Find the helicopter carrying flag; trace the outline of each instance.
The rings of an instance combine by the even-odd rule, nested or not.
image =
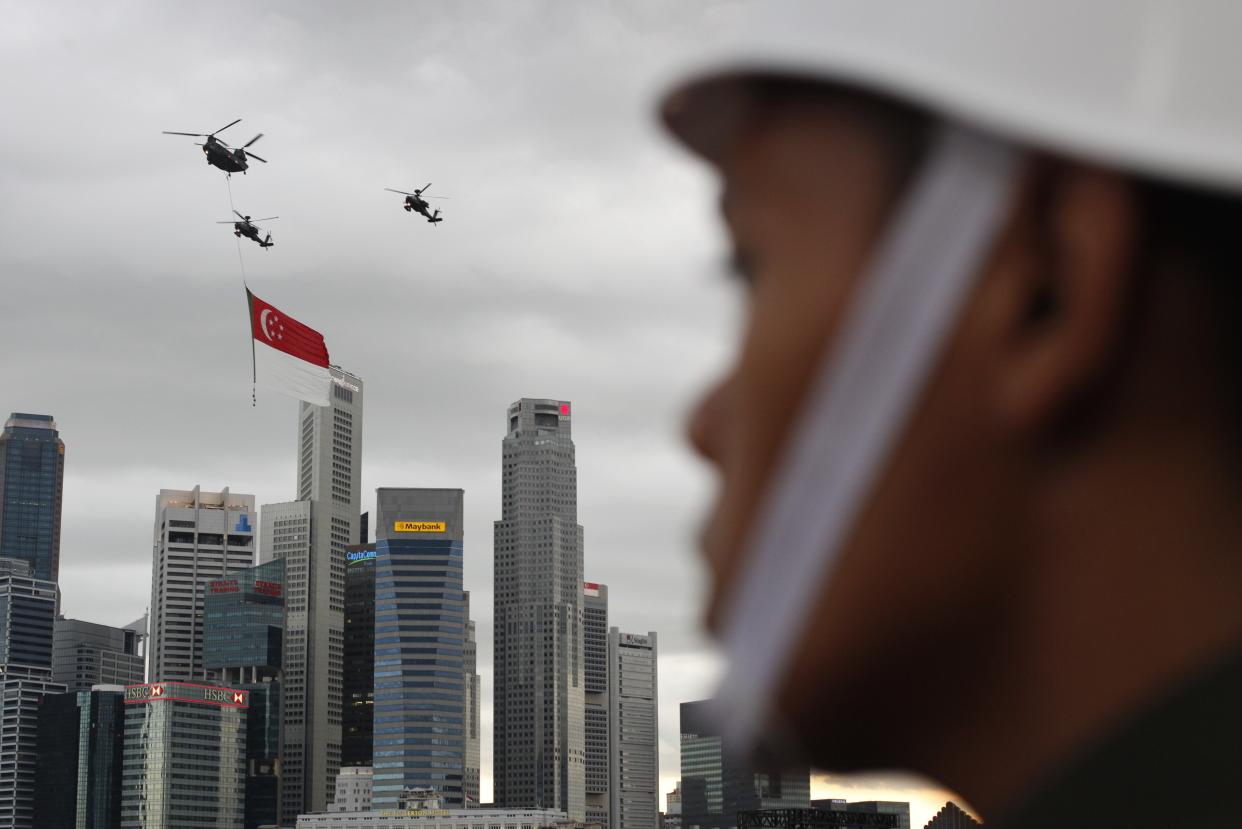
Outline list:
[[[330,404],[332,380],[329,368],[329,354],[323,337],[320,333],[287,315],[256,296],[247,287],[246,292],[251,324],[253,379],[257,385],[260,374],[264,377],[263,385],[287,395],[315,405],[326,406]],[[264,365],[263,372],[258,370],[259,362]]]

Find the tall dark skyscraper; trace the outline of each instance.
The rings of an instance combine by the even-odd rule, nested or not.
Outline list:
[[[583,531],[577,520],[575,448],[571,436],[571,407],[568,401],[524,398],[508,407],[507,432],[502,445],[502,515],[494,529],[494,798],[497,806],[550,808],[565,811],[573,820],[585,820],[585,738],[582,588],[583,580]]]
[[[0,722],[3,726],[0,730],[0,826],[4,829],[34,829],[33,810],[37,755],[38,704],[43,695],[65,692],[65,686],[52,680],[53,627],[58,598],[55,582],[32,578],[30,564],[20,560],[0,559]]]
[[[57,582],[59,569],[61,512],[65,446],[58,433],[55,421],[48,415],[13,413],[6,422],[0,437],[0,557],[14,558],[29,562],[34,578]]]
[[[39,704],[37,769],[34,806],[34,824],[42,829],[121,829],[120,813],[124,724],[124,687],[117,685],[101,685],[92,690],[45,695]]]
[[[375,638],[375,544],[349,546],[346,553],[344,641],[343,715],[341,767],[371,766],[373,751],[374,656]]]
[[[461,808],[465,805],[466,715],[465,660],[467,613],[463,581],[463,491],[459,489],[413,489],[381,488],[377,492],[375,587],[375,649],[373,807],[377,809],[397,809],[406,788],[435,789],[444,808]]]

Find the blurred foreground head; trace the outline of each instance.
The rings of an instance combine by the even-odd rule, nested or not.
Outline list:
[[[1221,0],[880,3],[873,0],[756,3],[743,37],[667,98],[663,115],[674,135],[718,169],[737,270],[749,290],[748,315],[735,363],[692,417],[692,440],[721,473],[720,498],[704,532],[704,550],[714,582],[709,621],[731,660],[720,694],[721,714],[735,744],[839,770],[902,767],[934,775],[992,816],[1126,728],[1154,705],[1242,649],[1241,378],[1238,374],[1242,211],[1242,54],[1231,41],[1242,28],[1242,5]]]

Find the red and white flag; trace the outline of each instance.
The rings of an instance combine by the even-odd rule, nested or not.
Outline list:
[[[290,317],[256,296],[246,288],[251,322],[255,382],[312,404],[323,406],[329,405],[332,381],[329,368],[329,356],[323,336],[318,332]]]

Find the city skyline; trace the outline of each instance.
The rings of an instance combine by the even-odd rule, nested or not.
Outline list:
[[[26,85],[0,130],[6,194],[0,204],[13,243],[0,252],[0,267],[15,277],[0,317],[0,352],[39,358],[13,361],[4,410],[51,414],[67,444],[60,578],[66,616],[118,626],[133,622],[150,600],[150,498],[162,486],[232,487],[264,504],[290,501],[297,404],[261,389],[250,408],[250,350],[234,239],[210,222],[227,217],[227,186],[188,143],[158,135],[161,129],[211,128],[237,117],[266,136],[261,150],[269,162],[230,182],[240,207],[284,215],[274,250],[244,249],[249,285],[326,333],[336,360],[368,380],[361,510],[372,509],[381,486],[462,487],[468,495],[466,584],[477,607],[484,800],[490,799],[492,524],[500,515],[499,409],[524,395],[564,398],[575,406],[580,522],[586,529],[586,577],[611,586],[610,622],[625,630],[660,632],[661,792],[676,783],[676,703],[708,696],[718,665],[699,626],[704,585],[694,539],[712,480],[683,447],[681,417],[725,355],[736,293],[721,277],[711,183],[659,137],[650,111],[657,76],[685,45],[708,34],[709,17],[641,4],[592,17],[516,3],[485,22],[443,7],[432,14],[377,9],[365,23],[315,10],[296,21],[271,8],[163,10],[138,22],[106,9],[16,8],[4,34],[3,66]],[[416,226],[381,190],[430,181],[454,198],[450,220],[436,227]],[[100,128],[87,142],[67,128],[81,121]],[[888,795],[901,800],[922,784],[904,784]]]

